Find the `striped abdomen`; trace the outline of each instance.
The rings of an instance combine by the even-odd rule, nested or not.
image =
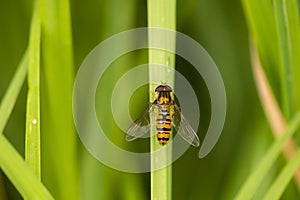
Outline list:
[[[157,115],[156,122],[157,138],[160,144],[163,145],[167,144],[168,140],[169,140],[171,131],[172,123],[171,118],[172,120],[172,118],[168,109],[167,108],[165,109],[160,110],[158,114]]]

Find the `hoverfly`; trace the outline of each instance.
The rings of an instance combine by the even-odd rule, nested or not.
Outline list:
[[[172,125],[179,135],[189,143],[196,147],[200,144],[198,136],[188,122],[184,117],[181,112],[179,106],[175,103],[174,99],[174,95],[170,86],[163,84],[156,87],[154,100],[140,117],[136,121],[131,124],[126,133],[126,140],[131,141],[144,136],[149,133],[151,125],[150,124],[150,114],[154,114],[155,118],[156,124],[157,137],[159,144],[164,145],[169,141]]]

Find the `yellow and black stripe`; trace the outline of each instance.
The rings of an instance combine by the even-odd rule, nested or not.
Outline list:
[[[163,110],[165,109],[161,109],[157,116],[156,121],[157,138],[160,144],[163,145],[167,144],[168,140],[169,141],[171,130],[171,117],[170,112],[167,111],[170,109]]]

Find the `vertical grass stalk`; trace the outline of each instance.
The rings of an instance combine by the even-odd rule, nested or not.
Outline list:
[[[72,37],[70,4],[69,0],[41,0],[43,41],[42,49],[43,55],[42,59],[43,63],[43,70],[41,74],[43,79],[42,92],[42,100],[41,105],[43,110],[42,115],[42,128],[43,136],[42,140],[43,150],[43,175],[46,175],[45,183],[56,199],[70,199],[74,200],[79,199],[79,172],[77,156],[78,154],[76,136],[72,114],[72,94],[74,75],[73,50]]]
[[[40,34],[41,30],[40,23],[40,14],[39,1],[37,1],[35,5],[31,23],[29,40],[28,65],[28,88],[27,99],[26,122],[26,130],[25,153],[25,159],[28,164],[33,170],[39,179],[41,175],[40,152],[41,151],[40,146]]]
[[[154,170],[156,165],[163,164],[167,164],[167,161],[172,158],[172,147],[170,141],[167,145],[169,150],[164,151],[164,155],[159,159],[152,153],[163,147],[161,147],[158,142],[156,136],[150,138],[151,163],[151,200],[166,199],[172,199],[172,166],[170,165],[162,169]],[[155,82],[155,80],[159,80],[162,82],[164,82],[174,88],[174,73],[168,73],[168,70],[160,70],[159,72],[150,65],[157,64],[168,67],[175,68],[175,57],[173,53],[167,52],[163,50],[149,49],[149,79],[150,85],[149,89],[150,101],[152,102],[154,99],[154,91],[156,86],[162,83]],[[176,28],[176,0],[148,0],[148,27],[156,27],[175,30]],[[163,35],[158,38],[166,43],[172,43],[170,44],[164,44],[169,45],[175,44],[175,39],[174,41],[170,40]],[[156,39],[157,35],[154,37],[150,30],[149,35],[149,43],[151,47],[151,42]],[[156,135],[156,129],[151,129],[151,135]],[[155,123],[152,118],[151,123]]]

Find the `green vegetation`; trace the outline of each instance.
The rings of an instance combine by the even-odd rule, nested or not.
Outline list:
[[[275,142],[273,144],[259,163],[256,170],[254,171],[245,183],[240,192],[237,196],[236,199],[244,199],[242,200],[250,199],[253,197],[265,176],[268,172],[273,164],[274,164],[275,160],[289,137],[290,137],[295,133],[297,129],[300,124],[300,112],[287,128],[287,130],[285,134],[279,139]],[[269,192],[269,196],[274,194],[274,191],[281,191],[279,190],[285,188],[286,184],[282,184],[283,182],[284,181],[279,181],[280,185],[276,186],[274,185],[280,180],[277,180],[272,187],[277,187],[276,188],[272,188],[273,192]],[[283,172],[280,176],[292,178],[286,174],[284,176]],[[290,163],[294,163],[295,161],[294,162],[290,162]],[[295,172],[291,173],[292,174]],[[275,198],[270,198],[273,199]]]
[[[151,154],[151,200],[160,199],[172,199],[172,165],[168,165],[168,160],[172,160],[172,145],[169,141],[168,147],[160,154],[164,154],[160,157],[155,154]],[[168,0],[164,1],[156,0],[149,0],[148,3],[148,27],[156,27],[168,29],[172,30],[176,30],[176,0]],[[166,70],[161,70],[165,73],[158,73],[156,68],[150,65],[153,64],[158,64],[172,68],[176,67],[175,66],[175,54],[165,51],[156,49],[149,49],[149,83],[156,82],[157,78],[160,77],[161,81],[166,83],[174,89],[174,82],[175,74],[172,70],[171,74]],[[161,145],[157,142],[157,137],[152,137],[150,140],[150,151],[153,152],[161,149]],[[149,96],[150,102],[154,102],[154,93],[155,89],[159,83],[154,84],[150,84],[149,91]],[[166,44],[169,43],[175,43],[175,41],[167,40],[166,35],[162,34],[161,33],[160,37],[164,38],[165,46],[169,46],[173,44]],[[158,34],[153,34],[150,30],[149,35],[149,41],[150,45],[156,38]],[[155,171],[155,166],[159,166],[162,162],[166,167]],[[156,132],[155,126],[151,131],[151,135]],[[151,123],[155,123],[155,119],[151,119]],[[172,138],[170,136],[170,141]]]
[[[281,0],[265,1],[258,0],[200,1],[151,0],[147,1],[128,0],[124,3],[117,0],[84,1],[52,0],[39,0],[35,1],[3,1],[0,8],[0,154],[0,200],[15,199],[149,199],[247,199],[300,199],[300,182],[299,171],[300,155],[299,151],[300,137],[299,125],[300,97],[300,44],[299,1],[294,0],[288,1]],[[193,38],[204,47],[215,61],[223,78],[227,94],[227,117],[223,132],[216,146],[208,156],[200,160],[197,148],[189,148],[181,158],[165,169],[142,174],[125,173],[109,168],[93,158],[81,142],[76,133],[72,113],[72,94],[75,75],[84,59],[95,46],[114,34],[130,29],[144,26],[159,27],[177,30]],[[159,146],[155,137],[151,140],[141,139],[131,142],[125,142],[124,132],[115,123],[110,107],[112,90],[120,77],[135,66],[147,63],[156,63],[174,67],[189,80],[198,98],[201,113],[198,134],[202,142],[210,120],[210,97],[203,80],[186,60],[171,53],[158,50],[138,50],[122,56],[113,62],[99,82],[96,95],[96,105],[98,119],[110,140],[121,148],[135,152],[155,151]],[[130,113],[134,119],[138,117],[153,99],[154,84],[136,89],[129,102]],[[158,76],[174,87],[174,74],[168,75],[157,72],[149,67],[149,82]],[[113,158],[115,152],[103,152]],[[121,98],[119,106],[127,106]],[[266,74],[266,80],[259,81],[262,75]],[[173,156],[168,151],[166,157]],[[135,83],[127,82],[128,87]]]
[[[30,28],[29,49],[28,58],[28,90],[27,97],[26,120],[26,128],[25,155],[25,159],[28,164],[33,170],[38,178],[41,179],[41,161],[40,133],[40,39],[41,35],[40,12],[40,8],[39,1],[37,1],[33,12],[32,20]]]

